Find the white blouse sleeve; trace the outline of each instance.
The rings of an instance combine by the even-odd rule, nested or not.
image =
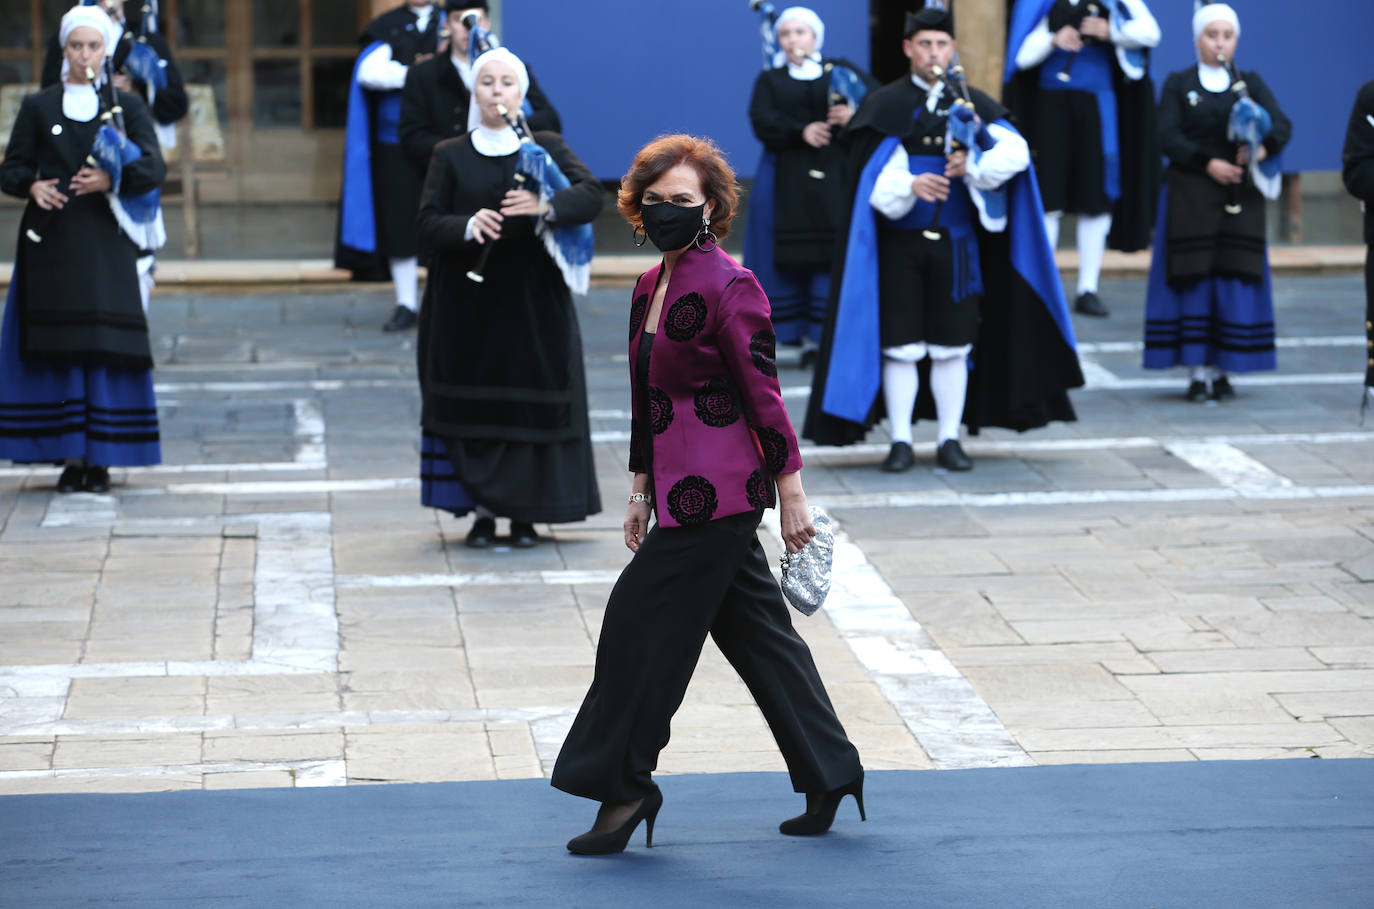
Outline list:
[[[904,147],[898,143],[878,176],[869,200],[872,207],[889,220],[897,220],[908,214],[915,205],[917,200],[912,188],[913,177],[909,170],[909,157]]]
[[[403,88],[406,80],[407,67],[393,60],[391,46],[383,44],[364,57],[358,68],[358,80],[363,87],[370,90],[383,91],[399,90]]]
[[[1048,16],[1040,21],[1029,33],[1016,53],[1015,61],[1016,69],[1024,71],[1038,66],[1048,58],[1054,49],[1053,35],[1048,28]]]
[[[1016,132],[998,124],[988,124],[987,129],[995,141],[995,145],[983,153],[976,163],[972,155],[968,156],[966,167],[968,183],[975,188],[986,192],[1001,186],[1017,174],[1027,169],[1030,163],[1030,153],[1026,140]]]
[[[1115,45],[1129,49],[1155,48],[1161,40],[1161,31],[1157,22],[1146,4],[1140,0],[1114,0],[1122,8],[1132,17],[1127,21],[1119,23],[1119,17],[1111,17],[1111,40]]]

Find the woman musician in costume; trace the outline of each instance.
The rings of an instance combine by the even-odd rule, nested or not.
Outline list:
[[[136,244],[127,233],[134,226],[115,195],[151,193],[166,174],[150,114],[136,94],[117,92],[97,74],[120,32],[101,8],[77,5],[64,15],[59,33],[65,56],[64,81],[23,99],[0,172],[0,190],[29,202],[21,221],[15,264],[0,332],[0,458],[20,463],[66,463],[57,486],[59,492],[108,492],[110,467],[156,464],[161,458],[149,336],[140,294]],[[123,150],[117,177],[104,165],[105,155],[97,152],[97,133]],[[105,128],[104,112],[117,123],[112,107],[122,108],[126,137]]]
[[[878,84],[855,65],[843,59],[821,57],[826,29],[818,14],[800,6],[784,9],[773,24],[778,59],[756,79],[750,106],[752,128],[766,149],[751,194],[745,259],[769,296],[778,342],[803,346],[803,365],[809,365],[820,337],[830,290],[830,271],[838,222],[842,219],[844,158],[834,141],[866,94]]]
[[[497,515],[511,519],[511,544],[523,548],[539,544],[534,523],[573,523],[601,511],[590,438],[582,348],[572,292],[585,293],[591,247],[590,226],[603,205],[601,185],[556,133],[534,132],[527,148],[512,124],[530,84],[524,64],[512,52],[500,47],[481,55],[472,66],[474,89],[466,135],[437,144],[426,180],[418,221],[420,240],[434,254],[419,326],[418,360],[423,407],[422,504],[459,514],[478,513],[465,542],[476,549],[495,544]],[[543,180],[519,170],[528,159],[544,163]]]
[[[1277,198],[1279,186],[1277,158],[1291,136],[1291,125],[1272,92],[1256,72],[1237,72],[1233,63],[1241,26],[1236,11],[1224,2],[1199,7],[1192,22],[1199,65],[1169,75],[1162,90],[1158,118],[1162,147],[1169,161],[1155,232],[1160,239],[1150,270],[1146,303],[1144,367],[1154,369],[1187,366],[1191,374],[1185,397],[1192,402],[1221,401],[1235,397],[1229,374],[1276,368],[1274,310],[1265,236],[1265,197]]]

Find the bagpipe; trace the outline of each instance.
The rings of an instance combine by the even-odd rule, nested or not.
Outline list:
[[[112,211],[119,225],[141,249],[155,249],[165,244],[165,230],[162,226],[159,189],[139,194],[120,194],[121,177],[124,167],[143,156],[142,148],[128,139],[123,113],[113,81],[113,67],[111,55],[107,55],[103,63],[105,96],[95,82],[95,72],[88,67],[87,76],[100,101],[99,126],[93,139],[92,147],[85,157],[85,166],[106,171],[112,185],[106,194]],[[39,222],[25,231],[26,237],[35,244],[42,243],[44,234],[61,209],[53,208],[45,211]]]
[[[469,12],[461,20],[463,24],[468,30],[469,35],[466,55],[470,67],[480,55],[501,45],[490,30],[481,26],[478,12]],[[529,99],[525,98],[522,103],[522,115],[527,118],[533,116],[533,109]]]
[[[144,84],[148,92],[148,104],[151,109],[157,92],[168,86],[167,63],[150,43],[150,37],[158,32],[158,0],[149,0],[142,6],[138,37],[134,38],[126,31],[122,40],[129,40],[133,43],[122,65],[130,77]]]
[[[520,142],[511,190],[533,189],[542,203],[549,203],[557,193],[571,186],[571,182],[544,148],[534,141],[522,117],[512,115],[506,105],[498,105],[498,111],[515,133]],[[594,238],[591,224],[551,225],[541,219],[537,231],[550,255],[558,266],[572,293],[585,294],[589,288],[590,266],[594,250]],[[496,241],[488,238],[474,268],[466,273],[466,277],[476,283],[485,283],[484,270]]]
[[[1087,2],[1083,18],[1094,17],[1106,18],[1112,35],[1118,35],[1127,23],[1134,18],[1124,0],[1106,0],[1107,4],[1105,10],[1095,2]],[[1129,48],[1118,45],[1116,49],[1117,60],[1126,79],[1137,81],[1145,76],[1148,58],[1145,50],[1138,48]],[[1079,55],[1075,53],[1070,55],[1062,70],[1056,74],[1056,79],[1065,83],[1071,81],[1073,66]],[[1082,36],[1085,46],[1099,46],[1113,43],[1090,36]]]
[[[1277,156],[1260,161],[1258,153],[1273,126],[1272,117],[1250,94],[1233,61],[1222,55],[1218,55],[1218,61],[1227,71],[1231,81],[1231,89],[1238,96],[1231,109],[1228,119],[1227,138],[1241,148],[1246,148],[1250,175],[1256,188],[1268,199],[1278,199],[1281,187],[1281,163]],[[1225,213],[1235,215],[1242,211],[1238,186],[1232,184],[1230,200],[1225,206]]]
[[[976,162],[983,153],[995,146],[995,141],[984,124],[977,116],[963,68],[956,55],[949,70],[937,66],[933,68],[945,92],[949,94],[951,101],[946,130],[946,154],[959,150],[966,150]],[[932,240],[940,239],[938,227],[943,200],[938,200],[930,224],[923,232],[923,236]]]
[[[1078,57],[1078,52],[1070,55],[1062,70],[1055,75],[1058,81],[1068,83],[1072,78],[1072,69]],[[1103,18],[1102,9],[1097,3],[1089,2],[1084,7],[1083,19],[1091,17]],[[1100,40],[1090,36],[1083,36],[1082,40],[1085,45],[1092,45],[1099,44]]]

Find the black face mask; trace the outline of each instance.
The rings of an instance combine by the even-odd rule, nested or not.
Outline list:
[[[645,233],[656,248],[663,252],[681,250],[694,241],[703,226],[705,203],[695,207],[686,207],[667,202],[641,206],[641,216]]]

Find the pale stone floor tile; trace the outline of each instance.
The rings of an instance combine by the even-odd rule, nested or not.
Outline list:
[[[1301,758],[1317,758],[1320,748],[1286,747],[1241,747],[1239,748],[1194,748],[1190,750],[1199,760],[1208,761],[1259,760]]]
[[[204,695],[206,690],[206,679],[199,677],[160,677],[101,678],[77,678],[72,680],[69,692],[70,698],[128,698],[132,700],[148,698],[199,697]]]
[[[1351,742],[1365,747],[1374,746],[1374,715],[1353,717],[1333,717],[1327,722]]]
[[[200,762],[202,750],[201,733],[135,733],[94,736],[58,736],[52,764],[57,769],[75,769],[126,766],[150,766],[195,764]]]
[[[1143,692],[1138,695],[1141,703],[1165,725],[1208,725],[1282,723],[1290,721],[1293,717],[1275,698],[1263,693],[1240,691],[1172,691],[1168,692]]]
[[[1048,663],[1016,666],[983,666],[966,668],[965,676],[990,704],[1041,703],[1077,704],[1094,701],[1129,699],[1133,695],[1101,666],[1093,663]]]
[[[259,694],[237,695],[207,695],[205,711],[207,715],[243,715],[305,713],[337,711],[341,708],[341,695],[335,691],[287,691],[280,693],[263,692]]]
[[[150,776],[115,776],[103,777],[69,776],[0,780],[0,795],[74,793],[141,793],[203,789],[203,778],[201,774],[169,773]]]
[[[1324,646],[1308,648],[1309,652],[1318,660],[1329,667],[1346,669],[1355,668],[1363,668],[1374,669],[1374,645],[1361,645],[1359,646]]]
[[[368,670],[393,671],[426,670],[446,671],[456,669],[461,671],[464,667],[462,650],[453,647],[431,646],[388,647],[366,646],[366,642],[361,642],[363,646],[344,647],[339,653],[339,667],[341,671]]]
[[[349,711],[431,710],[436,709],[447,710],[468,709],[476,706],[476,698],[470,689],[399,689],[390,691],[344,692],[342,696],[343,709]]]
[[[1356,691],[1335,691],[1282,694],[1275,695],[1275,699],[1288,711],[1300,719],[1339,717],[1356,717],[1374,715],[1374,688]]]
[[[661,753],[657,775],[696,773],[775,772],[786,772],[786,766],[780,754],[775,749],[753,751],[735,750],[725,753],[716,750],[692,752],[674,749],[671,745]],[[790,792],[790,785],[779,792]]]
[[[214,676],[206,680],[206,694],[212,698],[228,698],[258,695],[282,695],[324,693],[332,694],[338,691],[340,683],[339,675],[332,673],[317,674],[253,676]]]
[[[295,786],[295,778],[286,770],[259,770],[259,771],[225,772],[208,773],[204,775],[203,788],[207,790],[218,790],[264,788],[291,788]]]
[[[16,744],[0,743],[0,771],[51,769],[54,746],[50,741],[44,743],[20,743]]]
[[[1161,670],[1168,673],[1193,672],[1213,672],[1323,669],[1323,663],[1306,649],[1298,647],[1281,648],[1184,650],[1178,651],[1157,651],[1149,653],[1147,658]],[[1374,648],[1369,649],[1374,657]],[[1374,658],[1370,667],[1374,669]]]
[[[490,759],[486,757],[466,761],[451,757],[442,759],[412,760],[380,759],[350,759],[347,764],[349,785],[359,782],[441,782],[497,779]]]
[[[1054,729],[1152,726],[1159,723],[1158,718],[1138,700],[1129,699],[1104,701],[1047,703],[1027,702],[993,703],[993,708],[998,717],[1013,734],[1019,729]]]
[[[119,717],[155,717],[200,716],[205,714],[205,698],[200,695],[191,695],[168,697],[133,697],[116,695],[96,697],[69,697],[63,716],[67,719],[85,719]]]
[[[304,731],[250,730],[217,730],[204,733],[202,760],[207,763],[222,763],[246,761],[257,762],[275,762],[324,759],[342,759],[344,755],[344,737],[341,730]]]
[[[1271,693],[1285,693],[1365,690],[1374,687],[1374,670],[1330,670],[1254,672],[1250,671],[1166,674],[1154,676],[1124,677],[1120,680],[1125,686],[1138,693],[1155,692],[1174,692],[1186,694],[1208,691],[1241,691]]]
[[[574,686],[541,686],[535,685],[505,688],[482,688],[477,691],[478,706],[483,708],[502,709],[529,707],[562,707],[575,708],[582,703],[591,679],[591,673],[588,669],[586,683]]]
[[[1185,749],[1169,748],[1158,749],[1133,749],[1090,751],[1044,751],[1030,752],[1029,755],[1036,764],[1045,765],[1128,763],[1161,762],[1181,762],[1197,760],[1193,753]]]

